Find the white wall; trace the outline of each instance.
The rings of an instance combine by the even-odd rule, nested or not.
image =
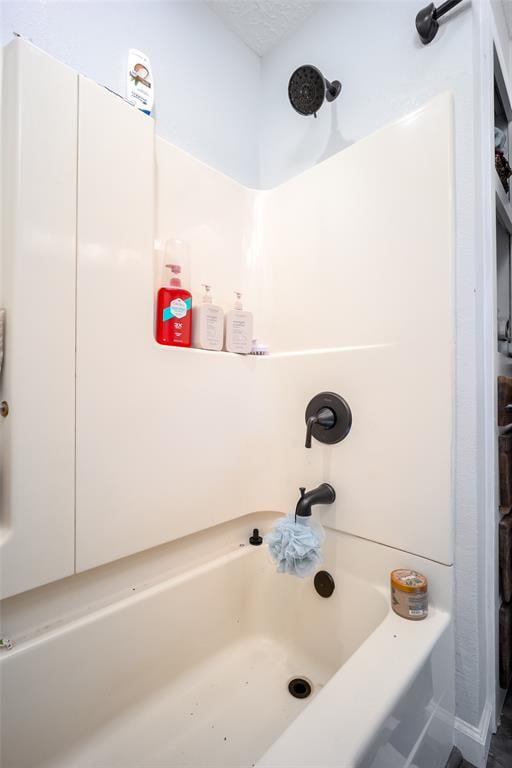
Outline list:
[[[511,68],[510,67],[511,63],[510,50],[509,33],[503,5],[503,1],[508,4],[509,0],[490,0],[495,27],[496,35],[499,45],[504,53],[506,54],[503,59],[506,70],[506,74],[510,77]]]
[[[218,169],[250,186],[258,186],[259,94],[260,59],[234,35],[205,3],[174,0],[155,2],[134,1],[56,0],[50,2],[30,0],[4,0],[2,42],[7,42],[14,31],[22,34],[44,50],[84,74],[124,96],[127,53],[130,47],[139,48],[149,55],[154,71],[156,102],[155,114],[157,133]]]
[[[413,0],[369,1],[343,0],[343,2],[325,3],[282,42],[262,59],[262,91],[265,95],[261,125],[261,179],[263,187],[270,188],[331,155],[393,120],[415,109],[443,90],[452,89],[456,95],[457,107],[463,119],[471,108],[471,12],[466,3],[452,15],[450,24],[444,24],[431,46],[423,46],[414,30],[414,20],[419,4]],[[291,109],[287,96],[287,85],[290,74],[297,66],[308,63],[317,65],[329,80],[338,79],[342,82],[342,93],[333,105],[324,104],[316,119],[301,117]],[[470,130],[470,120],[464,120],[466,133]]]
[[[457,715],[464,721],[477,726],[486,701],[485,621],[479,589],[484,563],[483,543],[479,534],[478,494],[483,457],[479,454],[477,412],[478,362],[475,350],[475,329],[478,319],[475,304],[477,251],[474,234],[478,218],[474,193],[475,165],[473,51],[475,32],[470,4],[466,2],[443,23],[433,44],[423,47],[414,29],[414,19],[421,3],[404,0],[397,2],[345,2],[324,4],[262,60],[262,92],[266,95],[261,124],[261,183],[266,189],[284,181],[416,107],[448,88],[454,93],[456,145],[456,329],[455,500],[457,585],[456,608],[457,658]],[[289,76],[298,65],[312,62],[330,79],[339,79],[344,87],[335,105],[324,105],[316,119],[300,117],[289,106],[286,90]],[[415,322],[413,316],[403,321]],[[421,355],[421,338],[417,346]],[[367,185],[373,184],[368,174]]]

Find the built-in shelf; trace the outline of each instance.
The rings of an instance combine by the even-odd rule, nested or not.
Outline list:
[[[494,168],[494,190],[496,217],[496,282],[497,326],[498,332],[497,345],[498,357],[496,361],[498,369],[502,367],[508,368],[508,355],[512,350],[511,342],[504,339],[509,338],[512,324],[512,265],[511,254],[512,232],[512,205],[509,193],[505,189],[498,174]],[[498,128],[506,135],[507,139],[504,155],[509,161],[512,135],[510,128],[512,121],[512,106],[510,95],[508,78],[502,65],[504,61],[495,40],[494,57],[494,129]]]
[[[164,351],[186,355],[205,355],[210,356],[244,360],[245,359],[268,359],[271,354],[241,354],[229,352],[222,350],[218,351],[214,350],[206,350],[194,347],[182,347],[171,345],[160,344],[154,340],[154,346],[159,349]]]
[[[496,285],[497,289],[496,308],[498,318],[512,317],[512,275],[511,252],[512,224],[512,206],[509,193],[507,194],[496,171],[494,169],[494,192],[496,215]],[[506,65],[506,59],[498,38],[494,35],[494,125],[507,133],[509,140],[506,154],[510,163],[512,163],[512,133],[510,129],[512,122],[512,87]],[[505,353],[505,349],[512,349],[512,344],[498,341],[495,357],[495,375],[512,376],[512,357]],[[498,616],[502,601],[500,594],[495,594],[495,650],[497,659],[500,653]],[[494,544],[496,556],[496,577],[498,568],[498,525],[503,513],[503,508],[497,506],[494,533]],[[505,691],[500,688],[497,680],[495,700],[496,706],[496,717],[499,717],[505,697]],[[496,455],[495,469],[497,484],[499,481],[499,462]],[[502,431],[496,428],[497,435]]]
[[[512,234],[512,204],[506,192],[496,171],[494,171],[496,206],[496,212],[501,222],[510,234]]]
[[[512,122],[512,89],[511,89],[508,76],[505,71],[503,55],[500,51],[498,41],[494,41],[494,86],[500,101],[508,122]]]

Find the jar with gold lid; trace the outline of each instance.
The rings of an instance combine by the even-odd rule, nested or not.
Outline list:
[[[428,613],[428,582],[426,577],[416,571],[408,569],[398,569],[391,572],[391,599],[393,611],[403,618],[414,621],[421,620],[427,617]]]

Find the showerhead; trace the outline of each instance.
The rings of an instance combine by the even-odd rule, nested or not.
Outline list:
[[[311,65],[303,65],[295,70],[289,79],[288,90],[289,99],[293,108],[300,114],[304,116],[315,115],[325,100],[332,102],[341,92],[341,83],[336,80],[331,83],[325,78],[319,69]]]

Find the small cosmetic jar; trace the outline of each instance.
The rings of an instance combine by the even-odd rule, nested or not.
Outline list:
[[[391,572],[391,596],[392,608],[394,612],[403,618],[414,621],[421,620],[427,617],[428,613],[428,582],[426,577],[416,571],[407,569],[398,569]]]

